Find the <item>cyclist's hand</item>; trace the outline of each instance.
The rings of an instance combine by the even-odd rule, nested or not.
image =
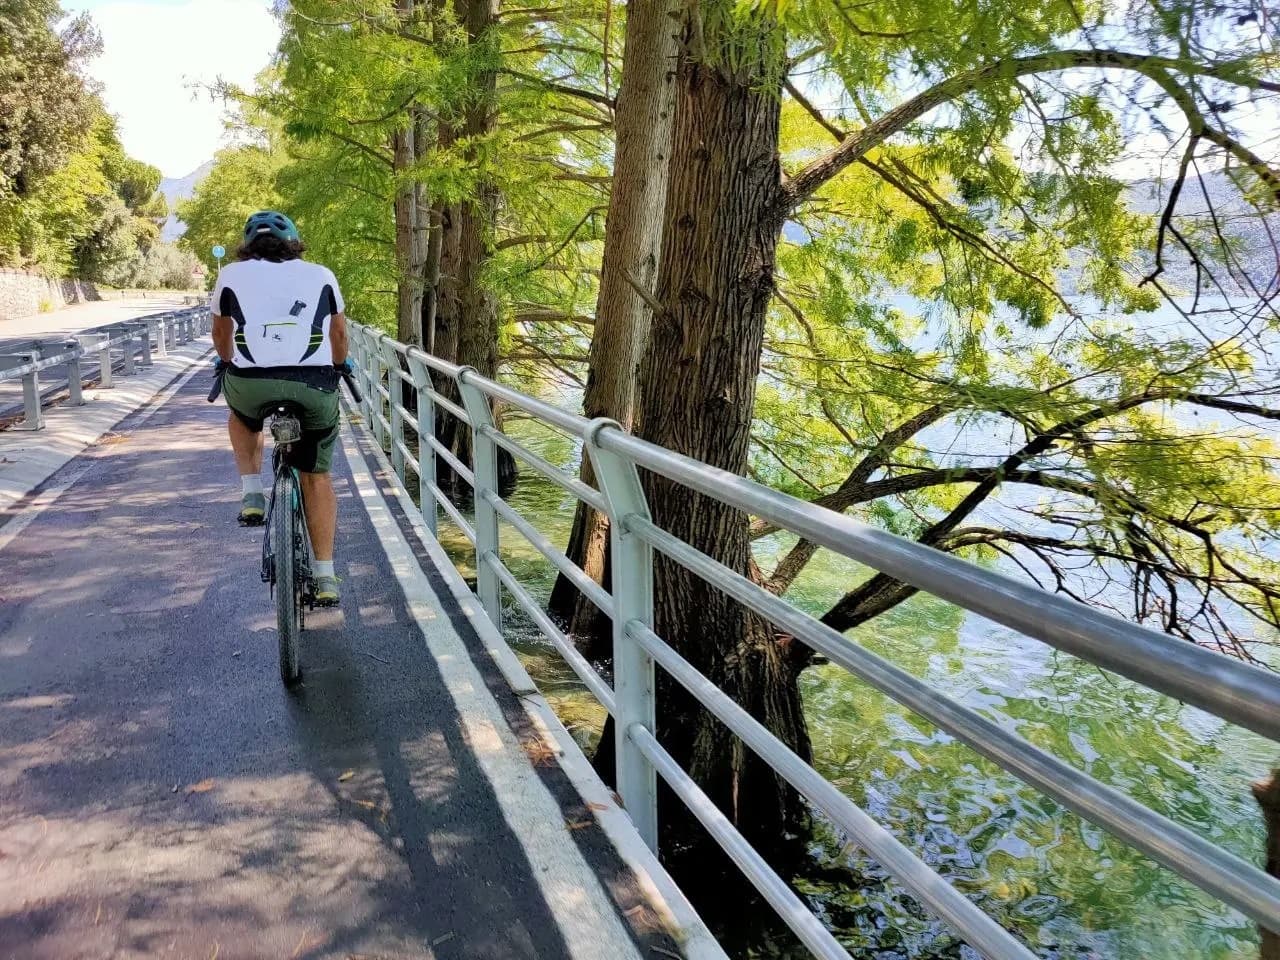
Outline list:
[[[347,358],[342,363],[333,365],[344,376],[353,376],[355,371],[354,365],[351,359]]]
[[[219,357],[216,357],[213,364],[213,369],[215,376],[223,373],[232,364]]]

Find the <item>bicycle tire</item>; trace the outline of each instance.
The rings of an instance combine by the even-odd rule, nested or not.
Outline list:
[[[299,613],[299,588],[295,549],[298,532],[297,513],[293,508],[296,495],[296,480],[291,470],[284,470],[277,476],[271,532],[275,571],[275,592],[279,646],[280,676],[286,686],[293,686],[301,679],[301,667],[299,653],[301,625]]]

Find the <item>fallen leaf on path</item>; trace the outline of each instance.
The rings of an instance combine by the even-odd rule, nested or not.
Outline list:
[[[607,811],[611,809],[609,805],[593,802],[588,802],[587,805],[591,810],[600,811]]]
[[[354,777],[354,770],[347,770],[338,777],[338,782],[346,782]]]
[[[215,788],[215,780],[210,777],[195,784],[188,786],[186,790],[186,794],[195,794],[208,792]]]
[[[455,935],[453,931],[435,938],[430,942],[433,947],[453,939]]]
[[[586,820],[588,821],[575,821],[577,822],[566,821],[565,825],[568,830],[578,830],[591,827],[595,825],[594,821]]]

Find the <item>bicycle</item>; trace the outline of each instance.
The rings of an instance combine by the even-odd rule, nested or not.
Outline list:
[[[306,523],[302,493],[296,470],[288,465],[287,455],[292,445],[302,439],[301,410],[294,404],[283,400],[270,412],[268,425],[273,439],[272,464],[274,477],[264,523],[265,529],[262,552],[261,580],[268,584],[276,602],[280,675],[285,686],[293,687],[301,680],[300,635],[305,626],[305,610],[315,609],[314,584],[311,571],[312,548]],[[353,399],[359,404],[362,395],[349,372],[342,370],[342,376]],[[212,403],[222,391],[224,368],[218,370],[208,400]]]

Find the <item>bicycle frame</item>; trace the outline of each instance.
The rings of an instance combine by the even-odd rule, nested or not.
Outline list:
[[[266,529],[263,544],[262,567],[262,580],[274,589],[276,581],[274,555],[271,536],[272,520],[282,486],[281,481],[286,472],[292,475],[293,502],[289,505],[296,517],[295,529],[300,530],[299,543],[293,557],[295,582],[300,585],[302,595],[308,607],[312,607],[313,582],[311,564],[313,552],[305,516],[303,497],[296,470],[287,464],[286,456],[292,444],[301,438],[300,426],[295,416],[282,412],[273,413],[269,426],[274,440],[272,460],[274,478],[264,525]]]

